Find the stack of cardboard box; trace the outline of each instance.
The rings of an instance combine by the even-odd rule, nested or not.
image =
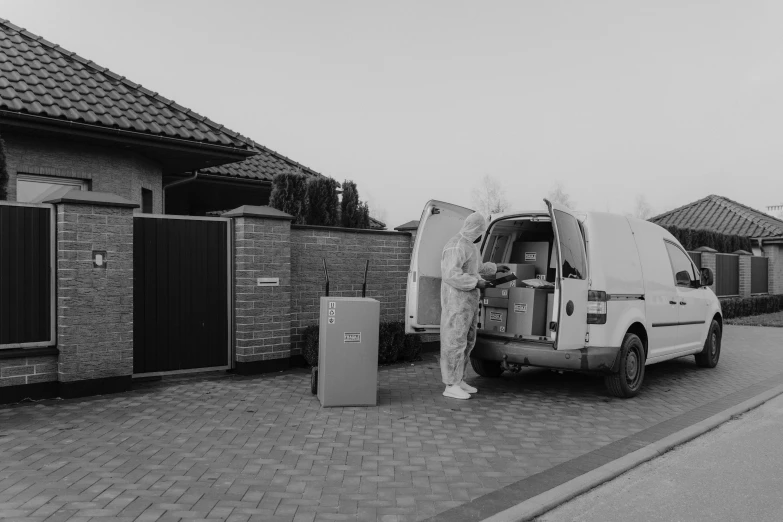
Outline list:
[[[485,289],[481,298],[481,330],[500,333],[507,333],[516,336],[523,336],[552,337],[549,327],[552,317],[554,292],[550,289],[539,289],[523,287],[514,287],[510,288],[493,288]]]

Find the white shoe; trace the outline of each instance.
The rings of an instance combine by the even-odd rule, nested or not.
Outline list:
[[[468,399],[471,397],[470,394],[465,391],[458,385],[450,385],[452,386],[447,386],[443,394],[446,398],[447,397],[458,399]]]
[[[462,381],[459,385],[460,388],[466,392],[473,394],[477,393],[477,388],[471,386],[464,381]]]

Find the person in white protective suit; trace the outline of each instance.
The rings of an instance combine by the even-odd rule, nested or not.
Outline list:
[[[440,362],[443,382],[446,386],[443,396],[459,399],[469,399],[471,393],[476,393],[477,389],[463,382],[470,354],[476,342],[480,289],[486,288],[486,281],[479,276],[509,271],[508,267],[482,262],[478,242],[487,229],[488,224],[486,219],[481,213],[473,213],[467,217],[460,232],[446,243],[442,253],[441,266],[442,283],[441,288],[441,339]]]

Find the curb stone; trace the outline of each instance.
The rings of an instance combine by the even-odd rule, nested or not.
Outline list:
[[[483,522],[524,522],[529,521],[590,490],[621,475],[643,463],[662,455],[675,447],[690,441],[712,430],[736,416],[756,408],[777,396],[783,394],[783,385],[780,385],[756,396],[660,440],[593,470],[583,475],[483,520]]]

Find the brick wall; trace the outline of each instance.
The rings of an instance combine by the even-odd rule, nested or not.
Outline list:
[[[763,244],[764,255],[769,258],[768,266],[769,274],[769,280],[770,294],[783,294],[783,245],[777,244]]]
[[[246,214],[234,218],[235,263],[235,287],[236,361],[241,364],[273,359],[289,358],[291,354],[291,318],[290,314],[291,294],[291,272],[290,221],[251,216]],[[279,278],[279,286],[257,286],[257,278],[275,278]]]
[[[4,360],[0,360],[0,388],[7,386],[14,386],[32,384],[55,381],[57,380],[57,356],[42,356],[40,357],[26,357]]]
[[[16,178],[18,173],[23,174],[51,176],[76,179],[90,180],[92,191],[115,194],[141,205],[141,188],[151,189],[153,195],[153,213],[163,213],[162,168],[158,163],[126,150],[109,146],[98,147],[74,141],[50,138],[45,140],[39,137],[33,138],[22,134],[4,133],[3,138],[6,144],[9,175],[9,201],[16,201]]]
[[[57,204],[57,328],[59,356],[58,379],[60,383],[132,375],[133,350],[133,208],[62,202]],[[107,251],[107,264],[105,268],[94,268],[92,254],[94,250]]]
[[[751,255],[741,254],[739,256],[739,293],[740,297],[751,297],[751,281],[752,277],[751,270]]]
[[[360,297],[366,259],[370,261],[367,290],[367,297],[379,300],[381,304],[381,320],[404,320],[406,286],[411,254],[411,239],[409,234],[393,232],[374,232],[294,225],[291,229],[291,307],[292,355],[301,354],[301,333],[306,326],[317,324],[319,311],[319,298],[324,295],[324,279],[322,258],[326,258],[330,279],[330,295]]]

